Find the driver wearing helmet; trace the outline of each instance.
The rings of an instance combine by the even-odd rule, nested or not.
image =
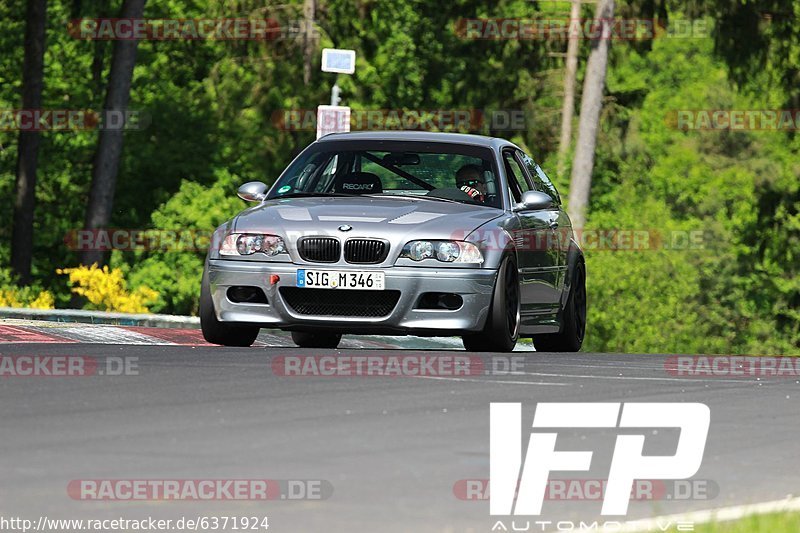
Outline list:
[[[472,164],[468,164],[461,167],[456,174],[456,184],[459,189],[471,197],[474,201],[482,203],[485,202],[487,192],[483,169],[477,165]]]

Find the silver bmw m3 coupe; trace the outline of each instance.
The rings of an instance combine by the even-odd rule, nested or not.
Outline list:
[[[520,337],[530,337],[539,351],[578,351],[582,345],[586,321],[585,262],[556,189],[542,169],[516,145],[502,139],[460,134],[405,132],[365,132],[328,135],[309,145],[270,187],[258,181],[242,185],[238,196],[256,204],[216,229],[205,264],[200,303],[201,330],[208,342],[231,346],[250,346],[262,327],[289,330],[295,343],[301,347],[336,348],[343,334],[376,334],[462,337],[466,350],[510,352]]]

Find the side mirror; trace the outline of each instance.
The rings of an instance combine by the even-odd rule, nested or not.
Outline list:
[[[548,194],[538,191],[527,191],[522,194],[520,203],[515,206],[515,211],[532,210],[541,210],[551,208],[553,205],[553,200]]]
[[[266,197],[267,185],[258,181],[254,181],[246,183],[239,187],[237,194],[243,200],[251,202],[262,202]]]

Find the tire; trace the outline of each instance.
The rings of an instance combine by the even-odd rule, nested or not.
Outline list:
[[[342,336],[341,334],[312,332],[301,332],[293,331],[291,334],[293,342],[298,346],[304,348],[326,348],[333,349],[337,348]]]
[[[518,271],[515,259],[511,256],[507,256],[502,262],[498,272],[488,316],[484,330],[476,334],[466,334],[462,338],[465,349],[472,352],[511,352],[514,348],[519,337],[520,317],[520,295]]]
[[[533,342],[537,351],[552,352],[576,352],[580,350],[584,338],[586,325],[586,288],[585,284],[586,276],[585,264],[582,259],[579,259],[574,270],[571,284],[570,293],[562,317],[561,331],[556,334],[547,334],[534,337]]]
[[[215,313],[208,280],[205,273],[201,284],[200,307],[199,311],[202,333],[206,341],[213,344],[235,347],[248,347],[252,345],[258,336],[260,328],[256,326],[231,325],[218,320]]]

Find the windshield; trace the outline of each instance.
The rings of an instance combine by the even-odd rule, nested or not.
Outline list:
[[[334,143],[322,143],[304,153],[294,161],[271,190],[268,198],[317,195],[363,195],[408,196],[502,208],[500,189],[489,149],[451,145],[437,149],[435,145],[427,144],[418,148],[407,143],[393,147],[381,142],[381,147],[354,149],[351,143],[345,146]]]

